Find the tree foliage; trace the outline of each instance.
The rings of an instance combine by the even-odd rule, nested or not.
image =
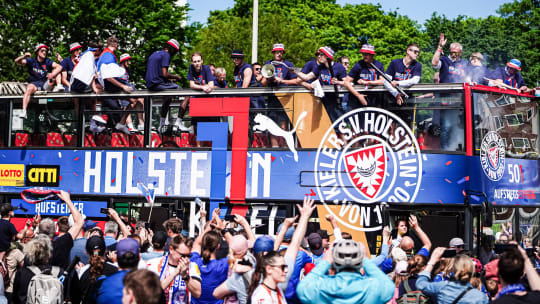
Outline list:
[[[162,0],[140,1],[133,0],[115,1],[109,0],[87,1],[72,1],[68,2],[57,0],[42,1],[38,0],[21,0],[17,1],[5,0],[0,8],[0,36],[2,48],[0,48],[0,73],[2,80],[10,80],[27,81],[27,75],[24,68],[17,67],[12,60],[27,51],[33,53],[35,45],[39,43],[44,43],[50,46],[52,51],[49,56],[52,60],[55,52],[59,52],[64,58],[69,56],[69,43],[78,42],[85,46],[91,40],[105,41],[109,36],[116,36],[119,40],[119,49],[116,55],[126,52],[132,56],[133,62],[130,77],[135,80],[143,80],[146,67],[146,60],[152,52],[162,47],[168,39],[175,38],[181,43],[189,43],[194,35],[192,27],[184,28],[181,23],[185,19],[186,9],[176,5],[174,0]],[[173,63],[180,67],[184,65],[181,59],[178,55]]]

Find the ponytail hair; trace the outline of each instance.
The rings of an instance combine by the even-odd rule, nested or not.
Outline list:
[[[413,258],[408,260],[408,264],[407,271],[410,275],[415,275],[421,272],[425,267],[427,263],[427,257],[418,254],[414,256],[413,257]]]
[[[89,260],[89,265],[90,265],[89,269],[91,277],[90,281],[93,283],[97,280],[97,278],[101,276],[103,273],[105,261],[104,257],[103,257],[99,255],[90,255]]]
[[[277,258],[282,257],[279,253],[275,251],[271,251],[267,253],[263,252],[258,253],[256,257],[256,266],[254,271],[252,275],[251,282],[247,289],[248,298],[248,303],[251,303],[251,297],[254,291],[260,283],[263,278],[266,277],[266,271],[265,273],[266,266],[273,264]]]
[[[214,253],[218,247],[219,246],[221,237],[220,234],[214,231],[210,231],[203,235],[201,247],[201,256],[205,264],[208,264],[210,261],[212,253]]]

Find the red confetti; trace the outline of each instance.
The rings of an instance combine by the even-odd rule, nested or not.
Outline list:
[[[310,153],[308,150],[308,155],[309,157]]]
[[[31,158],[34,158],[34,154],[31,154]]]
[[[309,196],[314,196],[317,194],[312,190],[314,189],[310,189],[310,193],[304,195]]]
[[[116,179],[114,177],[111,182],[111,184],[114,184]]]
[[[496,205],[498,203],[494,202],[493,201],[493,205]]]
[[[59,178],[61,182],[62,180],[62,176],[60,174]]]
[[[441,204],[443,204],[443,203],[439,198],[438,202]]]
[[[469,181],[470,177],[468,176],[466,176],[465,179],[467,181]]]
[[[466,194],[464,190],[462,190],[463,197],[464,196],[466,196]]]
[[[168,192],[165,192],[165,195],[168,196]]]
[[[79,175],[75,172],[72,173],[76,176],[77,176]]]
[[[446,164],[446,166],[450,165],[452,162],[453,161],[448,161],[444,164]]]
[[[271,162],[272,162],[277,158],[271,155]]]
[[[73,160],[76,161],[80,160],[79,159],[79,157],[77,157]]]
[[[453,183],[451,181],[446,178],[445,177],[445,181],[448,183]]]
[[[134,159],[137,157],[133,156],[133,160]]]

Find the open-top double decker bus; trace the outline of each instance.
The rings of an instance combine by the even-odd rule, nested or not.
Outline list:
[[[238,213],[245,215],[259,233],[274,233],[280,222],[295,213],[295,205],[306,195],[315,197],[319,204],[317,210],[318,222],[323,229],[332,229],[324,217],[333,213],[342,229],[369,243],[373,253],[379,242],[378,232],[395,217],[411,212],[421,215],[423,227],[429,230],[435,245],[445,245],[451,237],[462,236],[471,249],[474,232],[490,221],[493,208],[496,222],[513,220],[517,236],[520,231],[538,240],[538,214],[540,187],[538,153],[539,118],[537,101],[534,96],[495,88],[458,83],[436,85],[420,84],[406,90],[411,96],[403,106],[397,106],[382,87],[359,91],[376,101],[379,107],[354,109],[331,121],[322,102],[306,89],[297,87],[277,88],[218,89],[209,94],[189,90],[160,92],[134,91],[129,97],[144,97],[145,130],[140,134],[127,135],[109,130],[94,135],[85,128],[93,115],[112,112],[104,108],[75,116],[71,99],[75,96],[93,98],[97,95],[46,94],[33,96],[28,120],[20,120],[17,115],[22,95],[0,95],[1,136],[0,163],[0,188],[3,200],[30,210],[17,212],[22,216],[39,211],[43,214],[60,215],[68,211],[56,202],[46,202],[30,207],[20,199],[20,191],[28,187],[46,187],[69,190],[78,201],[79,208],[89,217],[100,218],[99,208],[107,206],[123,206],[146,214],[148,206],[137,185],[142,184],[155,190],[156,215],[182,217],[191,234],[197,230],[199,204],[194,201],[198,196],[209,208],[220,207],[223,215]],[[157,109],[165,96],[179,99],[190,97],[190,117],[220,117],[216,122],[198,122],[196,134],[151,131],[158,125]],[[249,102],[254,95],[280,101],[282,106],[257,113],[250,109]],[[283,111],[289,119],[292,131],[284,131],[270,118],[275,111]],[[270,148],[269,136],[281,137],[281,148]],[[104,94],[99,97],[127,98],[128,94]],[[335,98],[333,87],[325,90],[326,98]],[[48,119],[47,110],[60,120]],[[339,103],[347,92],[341,89]],[[196,139],[204,144],[197,148]]]

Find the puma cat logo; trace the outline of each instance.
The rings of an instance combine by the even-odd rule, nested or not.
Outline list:
[[[254,131],[267,131],[275,136],[279,136],[284,138],[289,149],[293,153],[295,162],[299,161],[298,160],[298,156],[294,144],[294,140],[293,135],[296,131],[299,124],[305,117],[307,115],[307,111],[303,111],[298,117],[294,128],[290,131],[286,131],[277,125],[273,120],[266,116],[260,113],[255,116],[254,120],[256,124],[252,127]]]

